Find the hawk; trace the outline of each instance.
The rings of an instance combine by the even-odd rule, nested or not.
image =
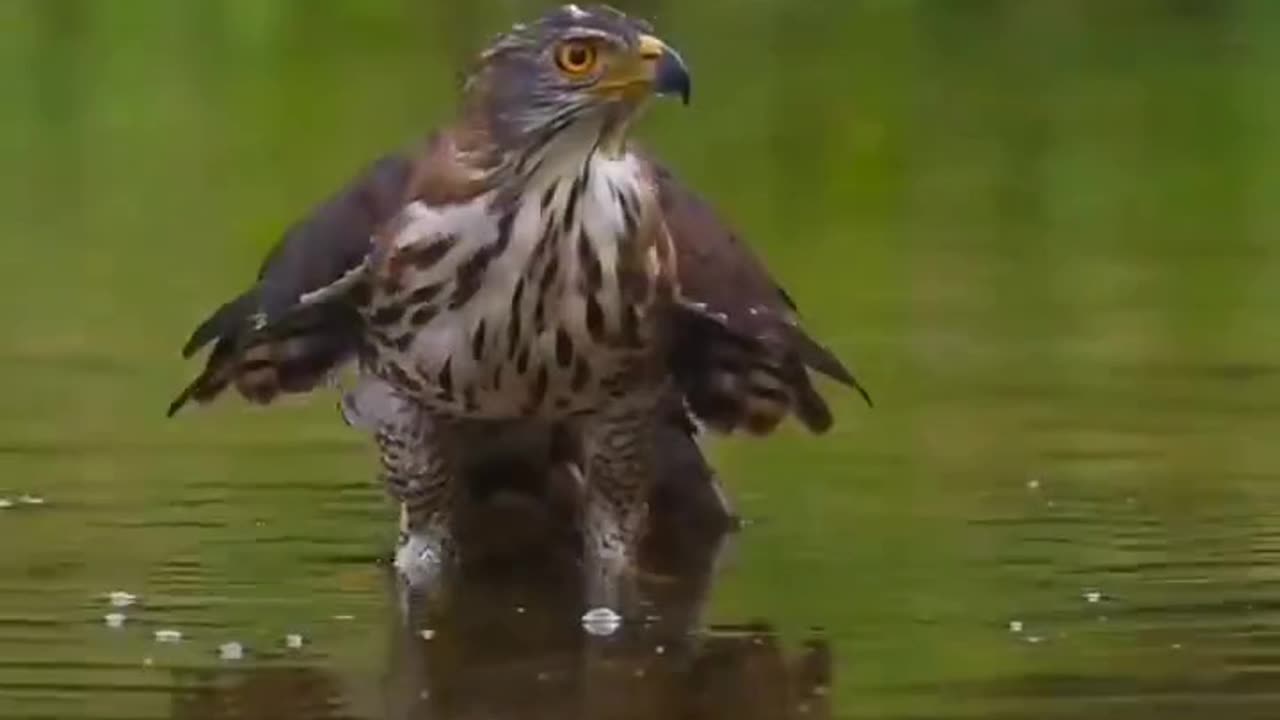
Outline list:
[[[584,555],[589,585],[608,597],[631,560],[645,523],[648,494],[671,443],[693,437],[692,418],[718,431],[767,434],[790,413],[815,433],[829,429],[833,417],[809,377],[813,370],[864,392],[846,367],[799,326],[795,305],[750,250],[705,203],[653,158],[627,140],[630,127],[652,95],[675,95],[688,104],[692,82],[685,63],[646,23],[609,8],[566,6],[496,38],[464,80],[457,118],[412,149],[385,156],[287,232],[248,290],[220,307],[191,334],[185,357],[213,342],[204,370],[170,406],[171,415],[189,401],[208,402],[230,386],[257,404],[315,388],[348,362],[358,366],[359,384],[343,401],[346,416],[376,434],[387,490],[401,504],[403,533],[395,564],[428,582],[455,558],[450,510],[474,458],[500,454],[549,453],[582,480]]]

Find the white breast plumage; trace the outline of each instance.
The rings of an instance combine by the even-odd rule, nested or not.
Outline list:
[[[632,306],[618,280],[620,254],[636,241],[642,215],[652,196],[638,160],[629,154],[615,160],[594,155],[574,173],[548,171],[530,178],[518,199],[505,201],[498,190],[462,204],[438,208],[411,202],[390,227],[389,250],[372,272],[371,297],[365,314],[373,353],[370,370],[437,411],[469,417],[554,416],[588,410],[611,393],[619,393],[635,357],[644,350],[646,309]]]

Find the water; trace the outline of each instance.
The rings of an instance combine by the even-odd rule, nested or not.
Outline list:
[[[232,401],[166,423],[162,409],[192,370],[175,352],[194,320],[242,283],[282,226],[370,158],[447,118],[453,73],[494,30],[537,11],[525,2],[132,2],[13,0],[0,4],[0,220],[6,260],[0,322],[0,716],[4,718],[748,717],[929,718],[1269,718],[1280,715],[1280,552],[1276,442],[1280,421],[1280,248],[1279,6],[1264,1],[636,3],[691,63],[698,89],[692,108],[660,105],[643,124],[643,138],[735,220],[797,296],[809,325],[857,367],[878,405],[829,387],[840,424],[822,439],[789,428],[768,442],[726,441],[711,450],[747,524],[690,582],[653,586],[662,619],[598,639],[581,629],[582,610],[549,571],[475,579],[442,611],[403,607],[380,562],[393,538],[393,514],[371,481],[370,448],[338,421],[332,394],[261,412]],[[114,607],[110,592],[135,593],[135,604]]]

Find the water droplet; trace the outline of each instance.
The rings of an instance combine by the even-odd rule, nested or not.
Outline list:
[[[1026,484],[1027,488],[1031,490],[1038,490],[1041,485],[1040,481],[1037,479],[1030,479]]]
[[[44,498],[27,494],[23,494],[18,499],[18,503],[26,505],[42,505],[46,502]]]
[[[1040,636],[1031,635],[1026,637],[1026,641],[1031,644],[1040,644],[1045,639]]]
[[[183,636],[180,631],[173,629],[161,629],[154,632],[154,637],[157,642],[166,643],[176,643],[181,641]]]
[[[525,614],[527,609],[523,606],[517,606],[515,611],[519,614]]]
[[[1008,625],[1009,631],[1015,633],[1020,633],[1024,630],[1024,625],[1022,621],[1018,620],[1011,620]]]
[[[599,607],[587,611],[582,618],[582,625],[589,634],[596,636],[606,636],[611,635],[618,630],[622,623],[622,619],[620,615],[608,607]]]
[[[300,634],[292,633],[285,636],[285,644],[287,648],[294,649],[299,649],[303,647],[304,643],[304,637]]]
[[[0,498],[0,509],[5,509],[13,507],[14,503],[10,500],[6,498]]]
[[[354,619],[354,616],[349,614],[337,614],[332,616],[334,620],[343,621],[350,621]]]
[[[147,667],[154,665],[154,660],[150,657],[143,657],[142,664]]]
[[[137,602],[138,597],[134,594],[124,591],[113,591],[107,594],[107,600],[111,606],[120,608],[132,606]]]
[[[657,645],[655,648],[655,654],[661,655],[665,653],[665,646],[661,645]]]
[[[232,661],[244,659],[244,648],[242,644],[238,642],[232,641],[223,644],[219,646],[218,651],[220,659]]]
[[[1082,597],[1089,603],[1097,603],[1101,601],[1103,596],[1101,592],[1096,590],[1090,590],[1083,593]]]
[[[122,613],[109,613],[104,616],[105,625],[110,628],[117,629],[123,627],[127,617]]]
[[[436,632],[432,629],[424,629],[419,632],[419,635],[425,640],[432,640],[435,636]]]

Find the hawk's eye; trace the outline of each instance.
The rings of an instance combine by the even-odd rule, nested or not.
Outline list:
[[[579,40],[572,40],[562,43],[557,49],[555,55],[556,64],[563,72],[571,76],[580,77],[588,74],[596,68],[598,61],[598,51],[593,44]]]

